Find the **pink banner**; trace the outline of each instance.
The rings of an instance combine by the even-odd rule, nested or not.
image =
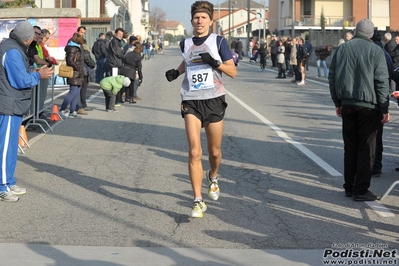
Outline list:
[[[58,35],[58,47],[65,47],[67,44],[67,42],[73,35],[76,32],[79,25],[78,22],[78,18],[62,18],[58,19],[58,31],[57,29]]]

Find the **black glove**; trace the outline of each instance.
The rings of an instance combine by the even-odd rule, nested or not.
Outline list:
[[[138,81],[138,85],[139,87],[142,83],[142,80],[139,79]]]
[[[220,62],[216,60],[213,58],[212,57],[209,53],[203,53],[199,54],[201,57],[203,61],[203,62],[208,64],[214,68],[218,68],[220,66]]]
[[[170,82],[178,78],[179,74],[179,71],[174,69],[172,69],[167,71],[166,71],[165,75],[168,81]]]

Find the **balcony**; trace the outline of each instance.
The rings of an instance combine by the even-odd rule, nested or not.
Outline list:
[[[343,28],[350,27],[355,27],[354,17],[350,16],[351,17],[325,17],[326,20],[325,27],[339,27]],[[302,15],[301,17],[300,15],[300,20],[294,22],[294,26],[307,27],[320,27],[321,23],[320,24],[321,20],[320,16],[308,16]],[[283,18],[283,25],[286,27],[291,27],[292,25],[292,18],[290,17],[285,17],[287,18]]]

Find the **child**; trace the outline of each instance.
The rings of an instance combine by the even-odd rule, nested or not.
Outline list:
[[[111,76],[104,78],[100,81],[100,86],[103,90],[104,95],[105,97],[106,111],[109,112],[117,112],[114,107],[115,107],[115,102],[116,94],[123,88],[121,87],[126,87],[130,85],[131,82],[129,78],[122,75],[117,75],[119,76]]]

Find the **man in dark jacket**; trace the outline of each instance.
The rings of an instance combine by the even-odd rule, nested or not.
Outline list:
[[[306,49],[307,53],[307,59],[305,63],[306,68],[307,72],[309,70],[308,67],[310,57],[313,51],[313,47],[309,39],[309,35],[306,35],[305,37],[305,41],[304,45]]]
[[[17,161],[18,151],[19,131],[22,121],[22,117],[28,113],[31,103],[31,88],[39,83],[39,79],[49,79],[53,73],[52,69],[45,65],[32,72],[29,63],[26,53],[29,46],[32,42],[35,33],[32,25],[28,21],[24,21],[17,24],[13,31],[10,34],[10,38],[4,41],[0,46],[0,58],[1,58],[0,71],[0,159],[2,166],[2,171],[0,171],[0,200],[6,202],[16,202],[19,198],[15,195],[21,195],[26,193],[26,189],[16,185],[16,181],[14,175]]]
[[[379,177],[381,173],[382,167],[383,140],[382,136],[383,134],[383,123],[380,123],[378,129],[376,139],[375,158],[373,166],[371,175],[374,177]],[[381,40],[381,35],[376,29],[371,39],[374,43],[380,47],[384,52],[385,57],[388,71],[388,84],[391,84],[392,75],[393,71],[393,64],[392,60],[390,56],[383,48]]]
[[[124,54],[123,46],[122,45],[122,41],[121,43],[124,34],[124,30],[121,28],[117,28],[115,31],[114,37],[112,39],[109,44],[108,50],[109,54],[108,60],[108,64],[107,66],[109,71],[112,71],[114,67],[115,68],[114,72],[118,72],[118,71],[122,66],[122,61]],[[119,73],[110,73],[114,75]]]
[[[393,61],[394,67],[395,68],[399,67],[399,35],[397,36],[396,36],[394,40],[395,40],[396,46],[391,52],[387,51],[390,55]]]
[[[384,46],[384,50],[388,52],[388,53],[393,51],[397,45],[396,44],[394,40],[393,38],[392,40],[392,36],[391,33],[388,32],[384,34],[384,40],[385,44]]]
[[[122,43],[122,39],[124,34],[124,30],[121,28],[117,28],[115,31],[114,37],[112,39],[109,44],[108,51],[109,53],[107,70],[110,71],[112,76],[119,74],[119,72],[123,64],[122,61],[124,55],[124,51]],[[116,98],[115,106],[119,106],[123,103],[122,98],[122,96],[124,92],[124,88],[123,88],[117,93]]]
[[[390,116],[388,111],[389,99],[388,71],[383,50],[373,43],[371,39],[374,33],[374,25],[369,19],[363,19],[356,24],[356,34],[352,40],[339,46],[334,55],[331,64],[328,78],[331,96],[335,106],[337,116],[342,117],[342,132],[344,144],[344,188],[346,197],[352,197],[356,201],[373,201],[381,198],[369,191],[371,179],[371,169],[374,162],[377,129],[380,123],[389,123]]]
[[[332,45],[329,45],[325,46],[320,46],[315,49],[315,53],[317,57],[317,68],[318,76],[316,77],[320,78],[321,77],[321,73],[320,69],[322,63],[323,66],[324,74],[325,79],[326,78],[328,77],[328,69],[326,63],[326,58],[331,55],[333,47]]]
[[[271,40],[269,44],[271,57],[272,65],[271,67],[276,67],[277,65],[277,53],[278,43],[275,35],[272,35],[271,38]]]
[[[92,49],[92,53],[94,54],[96,61],[96,78],[94,82],[99,83],[104,76],[106,72],[106,63],[108,56],[108,50],[106,49],[106,45],[105,34],[100,32],[99,36],[96,41],[93,45]]]

